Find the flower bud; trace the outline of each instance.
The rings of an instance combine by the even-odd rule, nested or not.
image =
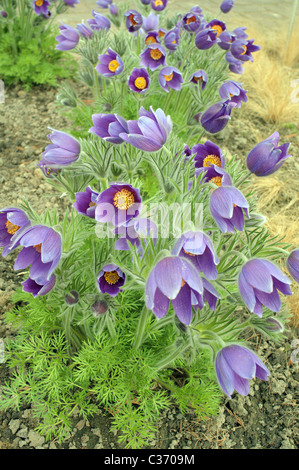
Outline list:
[[[79,293],[73,290],[71,292],[65,296],[65,300],[68,305],[73,305],[77,303],[79,299]]]
[[[93,304],[91,308],[92,311],[94,316],[97,317],[98,317],[104,314],[108,311],[109,307],[108,303],[104,300],[96,300]]]
[[[277,320],[274,318],[270,317],[265,320],[265,330],[269,332],[270,333],[282,333],[284,329],[283,325]]]

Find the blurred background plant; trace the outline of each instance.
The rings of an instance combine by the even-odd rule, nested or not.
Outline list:
[[[6,86],[20,84],[27,90],[34,85],[44,85],[57,86],[59,78],[63,79],[69,78],[74,74],[77,65],[75,59],[69,54],[63,54],[55,48],[55,37],[57,33],[57,26],[54,26],[53,21],[58,15],[66,11],[70,7],[62,0],[55,2],[35,2],[35,8],[31,0],[1,0],[0,5],[0,77],[4,82]],[[44,10],[40,9],[44,4]]]

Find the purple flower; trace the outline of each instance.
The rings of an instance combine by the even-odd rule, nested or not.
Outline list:
[[[106,293],[113,297],[117,296],[117,294],[121,291],[121,287],[124,285],[126,277],[124,273],[120,269],[120,268],[113,264],[109,264],[104,266],[99,274],[97,282],[98,287],[101,293],[105,294]]]
[[[23,247],[15,261],[14,268],[16,270],[26,269],[30,264],[30,279],[40,286],[45,285],[51,278],[53,272],[57,266],[60,260],[62,243],[60,234],[53,229],[49,227],[41,225],[34,225],[36,226],[31,226],[17,239],[12,248],[18,245]]]
[[[97,0],[96,4],[100,7],[103,8],[107,8],[112,4],[112,0]]]
[[[138,11],[131,9],[124,14],[126,18],[126,26],[129,32],[133,32],[137,31],[141,28],[143,24],[143,20],[142,16]]]
[[[229,232],[234,233],[235,228],[241,232],[244,228],[244,217],[243,210],[248,218],[249,216],[248,211],[249,205],[241,192],[234,187],[226,185],[228,186],[221,186],[212,191],[210,198],[210,210],[213,217],[218,226],[223,233]]]
[[[104,314],[108,311],[109,307],[108,303],[104,300],[100,299],[98,299],[92,304],[91,309],[93,314],[96,318]]]
[[[140,59],[141,57],[140,64],[142,66],[147,67],[152,71],[156,69],[161,65],[165,66],[166,60],[166,52],[164,48],[159,44],[157,43],[153,43],[155,44],[149,44],[147,48],[140,54]]]
[[[117,16],[118,14],[118,9],[117,5],[113,3],[113,5],[112,3],[109,7],[110,14],[114,15],[112,16]]]
[[[220,97],[224,100],[229,100],[233,103],[235,103],[237,108],[241,107],[241,102],[247,102],[248,100],[247,96],[246,95],[247,91],[242,88],[241,83],[234,81],[227,81],[222,84],[219,90]]]
[[[204,182],[209,182],[213,183],[218,186],[232,186],[232,181],[230,175],[221,167],[216,166],[218,165],[212,164],[208,167],[200,167],[195,169],[195,174],[198,179],[201,175]]]
[[[161,87],[168,93],[170,88],[179,91],[181,88],[181,84],[183,81],[182,74],[177,68],[168,66],[160,70],[158,81]]]
[[[191,262],[185,259],[177,256],[169,256],[159,261],[150,273],[147,281],[145,290],[146,304],[147,308],[153,311],[157,318],[162,318],[167,314],[169,307],[169,301],[171,300],[174,310],[181,323],[188,325],[191,323],[192,313],[192,305],[196,305],[200,303],[203,292],[203,283],[198,271]]]
[[[265,328],[266,332],[275,333],[281,333],[284,331],[284,327],[283,326],[277,319],[270,317],[269,317],[265,319],[265,322],[263,326]]]
[[[220,21],[221,20],[214,19],[207,24],[207,28],[209,28],[216,36],[217,37],[224,31],[226,30],[226,26],[224,22]]]
[[[221,5],[220,8],[223,13],[227,13],[231,10],[234,5],[234,0],[224,0]]]
[[[56,45],[56,49],[58,50],[65,51],[73,49],[76,47],[79,41],[80,37],[79,33],[73,28],[63,23],[62,24],[59,28],[60,30],[60,34],[55,38],[58,43],[60,43]]]
[[[140,108],[138,121],[132,120],[127,121],[128,128],[128,132],[119,134],[121,138],[135,147],[145,151],[153,152],[159,150],[165,143],[169,134],[172,129],[172,122],[170,116],[166,117],[164,112],[160,108],[155,111],[150,106],[150,111],[146,111],[143,107]]]
[[[225,31],[221,33],[218,37],[218,45],[221,49],[225,50],[229,50],[233,41],[235,40],[235,34],[226,30]]]
[[[233,73],[239,74],[243,74],[244,71],[243,62],[237,59],[232,55],[230,51],[225,55],[225,58],[229,65],[229,70]]]
[[[221,131],[227,124],[230,118],[232,108],[236,106],[235,103],[231,103],[229,100],[225,101],[223,100],[213,105],[206,110],[201,116],[201,124],[207,132],[212,133],[216,133]]]
[[[5,10],[1,10],[0,13],[1,16],[5,18],[8,16],[7,12]]]
[[[81,148],[79,142],[74,138],[68,134],[60,131],[55,130],[50,128],[53,132],[47,138],[53,143],[48,145],[45,150],[42,154],[42,159],[40,162],[40,166],[46,166],[52,169],[56,169],[63,168],[71,164],[76,161],[79,157]]]
[[[215,144],[208,139],[204,144],[195,144],[192,148],[192,154],[195,154],[194,160],[195,168],[204,168],[208,169],[211,165],[215,165],[223,168],[225,164],[225,160],[221,149]]]
[[[9,254],[11,250],[11,246],[17,247],[19,245],[14,243],[17,237],[18,239],[20,234],[29,227],[30,221],[25,213],[21,210],[17,208],[4,208],[0,210],[0,246],[4,248],[2,254],[3,257],[5,257]]]
[[[22,282],[23,287],[23,291],[30,293],[34,296],[33,297],[45,295],[53,288],[56,282],[56,277],[53,273],[48,281],[42,284],[38,283],[34,280],[33,280],[29,277],[26,281]]]
[[[280,136],[278,132],[274,132],[271,136],[266,139],[255,146],[249,153],[247,157],[247,166],[249,170],[257,176],[267,176],[277,171],[282,165],[285,160],[292,156],[287,154],[290,144],[286,143],[278,146]]]
[[[128,83],[131,90],[135,92],[142,93],[146,92],[148,90],[150,82],[150,78],[148,73],[146,69],[144,68],[134,68],[128,80]]]
[[[88,186],[84,192],[79,192],[75,193],[76,199],[75,203],[73,205],[74,208],[81,214],[89,217],[94,219],[95,217],[96,202],[97,198],[99,195],[99,193],[93,190]]]
[[[100,193],[96,201],[95,218],[98,221],[103,223],[112,222],[115,227],[125,224],[135,217],[138,217],[141,207],[141,199],[139,190],[128,184],[120,183],[113,184],[110,184],[109,188]]]
[[[245,39],[236,39],[232,44],[230,50],[231,54],[238,60],[243,61],[249,61],[253,62],[252,52],[253,52],[257,51],[261,49],[261,47],[256,45],[253,45],[254,39],[248,41]]]
[[[101,113],[92,115],[92,119],[94,126],[89,129],[89,132],[93,133],[97,135],[101,138],[111,143],[115,144],[119,144],[123,143],[123,139],[119,135],[124,132],[129,132],[127,123],[124,118],[123,118],[117,114],[107,114]]]
[[[189,80],[190,82],[201,85],[202,90],[204,89],[207,83],[208,79],[208,77],[205,71],[201,70],[198,70],[192,74]]]
[[[38,15],[42,14],[46,15],[48,12],[48,8],[50,5],[50,1],[48,0],[33,0],[32,5],[34,9],[36,14]]]
[[[201,21],[200,17],[196,13],[192,11],[184,15],[183,19],[182,20],[183,24],[183,28],[189,32],[193,33],[199,29],[201,25]]]
[[[158,32],[154,31],[150,31],[146,36],[145,39],[145,43],[147,47],[150,44],[160,43],[160,40]]]
[[[165,34],[164,39],[164,44],[167,49],[172,51],[176,50],[179,45],[179,28],[175,27]]]
[[[111,26],[111,23],[109,19],[103,15],[100,14],[94,10],[93,9],[92,13],[94,17],[93,19],[88,19],[87,21],[92,30],[101,30],[106,29],[104,30],[109,30]]]
[[[142,17],[143,21],[142,29],[146,32],[158,30],[159,22],[159,15],[157,15],[153,12],[152,12],[146,17]]]
[[[211,29],[206,27],[198,32],[195,37],[195,44],[197,48],[201,50],[205,50],[211,48],[217,41],[217,36],[214,30]]]
[[[77,24],[77,29],[82,37],[84,38],[88,38],[92,37],[94,33],[93,30],[89,28],[85,25],[83,21],[82,22],[81,24]]]
[[[65,4],[71,7],[75,7],[75,4],[79,4],[81,2],[78,0],[63,0]]]
[[[292,277],[299,283],[299,249],[294,249],[290,254],[287,259],[286,265],[289,272]]]
[[[274,312],[279,312],[281,307],[281,300],[277,290],[282,292],[285,295],[292,295],[289,285],[291,284],[291,280],[286,276],[282,272],[275,264],[267,260],[254,258],[250,260],[242,267],[238,280],[239,290],[244,302],[249,310],[262,318],[262,313],[263,305]]]
[[[157,226],[154,222],[149,219],[145,218],[137,218],[131,220],[126,224],[115,229],[114,233],[122,236],[115,242],[115,250],[122,250],[126,251],[130,249],[129,243],[134,246],[135,245],[137,246],[140,253],[142,254],[143,250],[142,249],[141,239],[145,239],[145,244],[147,244],[147,239],[152,237],[154,245],[156,243],[158,230]]]
[[[149,5],[151,0],[141,0],[141,3],[145,5]]]
[[[250,391],[249,379],[252,379],[256,377],[267,382],[270,372],[257,355],[250,350],[240,345],[233,344],[225,347],[220,350],[217,355],[215,364],[217,377],[220,385],[225,394],[230,398],[234,390],[245,397]]]
[[[157,11],[161,11],[165,9],[167,5],[168,1],[169,0],[151,0],[150,3],[152,8]]]
[[[119,55],[115,52],[112,49],[108,48],[107,53],[102,55],[99,55],[98,57],[100,64],[99,64],[95,67],[99,74],[103,75],[105,77],[110,77],[118,75],[123,71],[124,67],[124,65]]]
[[[176,243],[173,249],[172,254],[188,259],[197,269],[200,273],[202,271],[207,278],[213,280],[217,279],[217,264],[219,264],[219,260],[213,246],[212,242],[209,237],[202,232],[198,231],[196,232],[190,231],[183,234]]]
[[[73,290],[66,294],[65,297],[65,302],[69,305],[73,305],[77,303],[78,303],[79,299],[79,295],[77,291]]]

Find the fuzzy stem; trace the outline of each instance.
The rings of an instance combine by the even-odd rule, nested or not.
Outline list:
[[[138,349],[141,345],[143,341],[145,328],[149,311],[148,310],[145,304],[139,318],[139,322],[137,328],[135,338],[133,344],[133,348]]]
[[[166,367],[178,358],[184,351],[190,347],[191,344],[190,337],[187,341],[176,347],[165,357],[161,360],[155,364],[155,369],[158,370]]]
[[[238,183],[238,186],[241,186],[243,183],[244,182],[251,176],[252,176],[253,173],[250,171],[246,173],[243,177]]]

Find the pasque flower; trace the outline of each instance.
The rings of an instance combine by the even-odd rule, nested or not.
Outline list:
[[[229,65],[229,70],[233,73],[239,74],[243,74],[244,71],[243,62],[237,59],[232,55],[230,51],[228,51],[225,56],[225,58]]]
[[[289,272],[292,277],[299,283],[299,249],[294,249],[290,254],[287,259],[286,265]]]
[[[145,291],[147,308],[151,310],[158,318],[162,318],[167,314],[169,307],[169,302],[171,301],[175,312],[182,324],[189,325],[192,317],[192,305],[196,305],[201,302],[201,297],[203,293],[203,283],[198,271],[190,261],[178,256],[170,256],[164,258],[157,263],[150,273],[147,281]]]
[[[278,132],[274,132],[271,136],[266,139],[255,146],[248,154],[246,163],[249,170],[257,176],[267,176],[277,171],[282,165],[285,160],[292,156],[287,154],[290,144],[286,143],[278,146],[280,136]]]
[[[124,225],[133,218],[139,215],[141,207],[141,199],[139,190],[128,184],[120,183],[113,184],[110,184],[109,188],[100,193],[96,201],[95,218],[98,221],[104,223],[111,222],[116,226]]]
[[[146,17],[142,16],[143,21],[142,28],[145,32],[148,32],[158,30],[159,24],[159,15],[157,15],[153,12],[152,12]]]
[[[152,31],[148,32],[145,38],[145,45],[148,46],[149,44],[160,43],[160,40],[159,35],[157,31]]]
[[[106,54],[99,55],[98,58],[100,63],[96,66],[96,69],[100,75],[102,75],[105,77],[112,77],[118,75],[123,71],[124,67],[123,61],[122,60],[118,54],[110,48],[109,47],[106,53]]]
[[[142,66],[147,67],[152,71],[156,69],[161,65],[165,66],[166,60],[166,52],[162,45],[158,43],[152,43],[154,44],[149,44],[147,48],[140,54],[140,59],[141,57],[140,64]]]
[[[151,106],[149,112],[142,107],[140,108],[138,121],[132,120],[127,121],[128,131],[120,133],[120,138],[121,138],[133,146],[142,150],[151,152],[159,150],[165,143],[172,128],[172,122],[170,116],[166,116],[163,110],[159,108],[155,112]]]
[[[219,384],[226,395],[230,398],[235,389],[241,395],[246,396],[250,390],[249,380],[255,378],[255,377],[266,382],[270,373],[270,372],[257,355],[247,348],[236,344],[232,344],[221,349],[216,356],[215,368]]]
[[[20,243],[14,244],[14,242],[25,229],[29,227],[30,221],[24,211],[20,210],[21,209],[10,207],[12,208],[6,208],[0,209],[0,246],[3,247],[2,256],[5,257],[9,254],[11,250],[11,246],[17,247]]]
[[[106,264],[102,269],[98,276],[97,284],[99,289],[101,293],[105,294],[106,293],[113,297],[114,297],[121,291],[121,287],[124,285],[126,277],[124,273],[120,269],[119,267],[113,264]]]
[[[137,11],[133,9],[129,9],[124,15],[126,18],[126,26],[129,32],[133,32],[137,31],[142,27],[143,23],[143,18],[141,14]]]
[[[55,38],[58,43],[56,46],[57,51],[58,50],[65,51],[73,49],[77,46],[78,42],[79,42],[80,36],[79,32],[70,26],[67,25],[63,23],[59,26],[60,32],[60,34]]]
[[[50,279],[60,260],[62,245],[60,234],[50,227],[42,225],[34,225],[36,226],[31,226],[18,237],[12,246],[12,249],[19,245],[23,247],[18,256],[15,262],[14,267],[15,270],[26,269],[30,264],[30,279],[40,286],[45,285]]]
[[[34,297],[48,294],[51,289],[55,286],[56,280],[56,275],[52,274],[49,280],[44,283],[45,284],[40,284],[35,281],[29,277],[26,281],[22,282],[23,288],[24,291],[32,294]]]
[[[221,3],[220,8],[223,13],[227,13],[231,10],[234,5],[234,0],[225,0]]]
[[[78,0],[63,0],[65,4],[71,7],[75,7],[75,4],[79,4],[81,2]]]
[[[189,32],[193,33],[199,29],[201,25],[201,20],[199,15],[192,11],[184,15],[182,19],[183,28]]]
[[[96,4],[100,7],[104,9],[109,8],[109,4],[110,5],[112,4],[112,0],[97,0]]]
[[[96,201],[98,196],[99,196],[99,193],[93,190],[88,186],[85,191],[75,193],[76,200],[73,206],[78,212],[79,213],[86,216],[91,218],[95,218]]]
[[[223,168],[225,165],[225,159],[222,150],[214,143],[208,140],[203,144],[195,144],[192,148],[192,154],[195,154],[194,158],[194,162],[195,168],[203,168],[208,170],[212,165],[215,165]]]
[[[173,28],[165,34],[164,39],[164,44],[167,49],[171,51],[175,51],[179,45],[179,39],[180,37],[179,32],[179,28],[177,27],[175,27]]]
[[[239,190],[232,186],[221,186],[212,191],[210,198],[210,210],[213,217],[218,226],[223,233],[229,232],[234,233],[235,228],[241,232],[244,228],[244,212],[248,218],[249,217],[248,208],[249,210],[249,205],[242,193]]]
[[[46,15],[48,12],[48,8],[50,5],[50,1],[48,0],[33,0],[32,5],[34,9],[36,14],[39,15],[41,14]]]
[[[87,21],[89,25],[92,30],[109,30],[111,26],[111,23],[109,19],[103,15],[102,15],[94,10],[93,9],[92,14],[94,18],[92,19],[88,19]]]
[[[81,149],[79,142],[74,138],[70,135],[64,132],[55,130],[50,128],[52,130],[52,134],[48,135],[48,138],[52,143],[47,146],[45,150],[42,154],[42,158],[40,162],[40,165],[55,169],[63,168],[68,166],[72,163],[76,161],[79,157]]]
[[[253,44],[254,40],[254,39],[250,40],[242,39],[236,39],[232,44],[230,50],[231,54],[237,59],[241,61],[249,61],[253,62],[253,58],[252,53],[257,51],[261,49],[261,47]]]
[[[130,249],[129,243],[134,246],[135,244],[138,248],[139,252],[143,252],[142,251],[141,239],[145,240],[145,244],[147,243],[147,239],[152,238],[154,245],[157,239],[158,231],[157,225],[151,220],[147,218],[138,218],[140,217],[129,220],[129,222],[122,226],[116,228],[114,233],[121,236],[116,242],[115,245],[115,250],[122,250],[126,251]]]
[[[225,81],[221,86],[219,90],[220,97],[224,100],[230,100],[231,103],[235,103],[237,108],[241,107],[241,102],[246,102],[248,101],[247,94],[246,96],[247,91],[242,88],[242,84],[238,82],[234,81]]]
[[[207,278],[213,280],[217,279],[217,264],[219,264],[219,259],[214,249],[212,242],[208,236],[202,232],[198,231],[194,232],[192,231],[188,231],[181,236],[176,243],[173,249],[172,254],[188,259],[198,270],[200,272],[202,271]]]
[[[123,143],[123,139],[119,135],[124,132],[129,132],[128,126],[126,120],[117,114],[108,114],[100,113],[92,115],[92,119],[94,126],[89,129],[89,132],[93,133],[105,140],[111,143],[115,144],[119,144]]]
[[[138,93],[143,93],[147,91],[149,87],[150,83],[150,78],[148,73],[146,69],[144,68],[134,68],[128,80],[128,83],[131,90]]]
[[[215,35],[217,37],[226,30],[226,26],[224,22],[223,22],[219,20],[215,19],[207,23],[206,27],[211,30]]]
[[[84,24],[84,21],[83,21],[79,24],[77,24],[77,29],[79,32],[81,36],[81,37],[85,38],[89,38],[93,36],[94,35],[94,31]]]
[[[151,0],[150,3],[152,8],[157,11],[161,11],[165,9],[167,5],[168,1],[169,0]]]
[[[203,70],[198,70],[191,75],[189,81],[196,84],[200,84],[202,90],[204,90],[208,80],[208,77],[205,71]]]
[[[250,311],[262,318],[262,313],[263,305],[274,312],[280,311],[281,305],[281,301],[278,290],[285,295],[292,295],[290,287],[291,281],[275,264],[267,260],[263,259],[254,258],[245,263],[240,272],[238,279],[239,290],[244,302]]]
[[[160,70],[158,81],[161,87],[168,93],[170,88],[179,91],[181,88],[181,84],[183,81],[182,75],[180,71],[176,68],[174,67],[168,66]]]
[[[221,131],[227,124],[231,117],[231,109],[237,105],[229,100],[223,100],[209,107],[201,116],[201,124],[206,131],[210,133],[216,133]]]

